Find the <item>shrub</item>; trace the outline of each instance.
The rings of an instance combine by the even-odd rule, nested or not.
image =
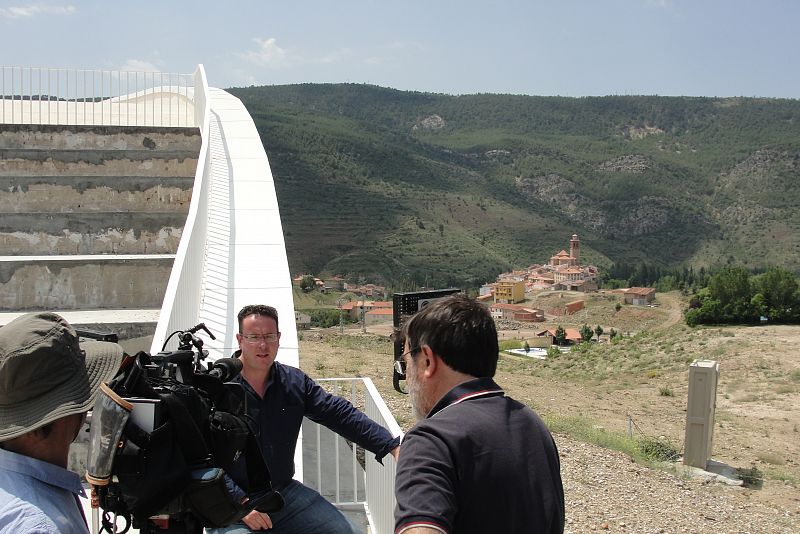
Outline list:
[[[670,397],[674,397],[674,393],[672,389],[667,386],[661,386],[659,389],[659,395],[662,396]]]
[[[552,346],[548,348],[547,353],[547,357],[553,359],[557,358],[561,356],[561,352],[557,347],[553,346]]]
[[[755,465],[750,468],[741,468],[737,470],[739,479],[743,481],[744,485],[750,487],[760,487],[763,483],[763,474]]]
[[[646,458],[651,461],[658,462],[669,462],[677,460],[680,456],[680,452],[668,439],[661,437],[657,438],[644,436],[636,441],[636,446],[639,452]]]

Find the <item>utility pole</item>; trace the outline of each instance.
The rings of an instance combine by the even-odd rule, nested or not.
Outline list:
[[[365,291],[362,295],[361,308],[360,308],[362,327],[362,333],[366,333],[366,322],[365,299]]]
[[[339,320],[340,334],[344,334],[344,327],[343,308],[344,298],[339,298],[337,302],[339,309]]]

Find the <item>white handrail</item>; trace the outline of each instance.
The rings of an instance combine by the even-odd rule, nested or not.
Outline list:
[[[164,341],[171,332],[191,327],[199,322],[199,311],[202,298],[201,290],[206,258],[208,196],[207,191],[210,178],[211,166],[209,146],[210,112],[207,80],[204,67],[199,64],[194,75],[194,107],[195,119],[201,126],[202,141],[189,210],[165,293],[164,299],[151,346],[151,353],[159,352]]]
[[[111,70],[94,70],[13,66],[0,66],[0,123],[6,124],[134,126],[163,127],[192,127],[201,123],[195,120],[196,111],[192,102],[195,87],[193,75],[175,73]]]

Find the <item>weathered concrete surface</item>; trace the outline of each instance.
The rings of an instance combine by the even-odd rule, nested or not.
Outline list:
[[[95,189],[105,189],[115,192],[144,192],[158,187],[169,188],[177,188],[183,190],[189,190],[193,187],[194,175],[186,176],[111,176],[101,175],[97,176],[43,175],[0,175],[0,192],[21,193],[44,189],[48,186],[68,188],[80,193]]]
[[[156,226],[152,229],[142,228],[135,230],[123,224],[118,228],[108,226],[97,230],[83,231],[66,228],[60,230],[47,228],[41,229],[33,227],[53,219],[52,216],[43,217],[37,214],[29,218],[38,224],[29,224],[28,231],[16,230],[6,230],[5,223],[18,221],[10,221],[8,216],[4,216],[0,223],[0,249],[5,254],[11,256],[25,256],[115,254],[176,254],[182,232],[184,214],[163,214],[164,218],[173,217],[177,220],[174,226]],[[28,217],[19,217],[22,227]],[[69,219],[70,226],[80,221]],[[124,214],[110,214],[118,217]]]
[[[125,260],[99,257],[95,259],[68,261],[0,261],[0,310],[9,311],[44,309],[115,309],[160,308],[173,261],[172,257],[150,259],[146,257],[136,260]]]
[[[0,159],[0,175],[38,176],[57,175],[88,176],[194,176],[197,163],[196,157],[190,157],[186,156],[169,158],[161,158],[156,151],[150,154],[150,159],[111,158],[96,156],[75,157],[69,160],[55,159],[51,155],[37,159],[25,159],[20,157]]]
[[[67,213],[78,212],[155,212],[168,210],[187,213],[191,197],[191,182],[188,188],[159,184],[144,190],[133,190],[120,191],[104,186],[80,190],[68,185],[47,184],[40,180],[33,185],[27,180],[18,180],[13,189],[0,190],[0,213],[55,212]],[[141,188],[141,181],[148,182],[152,179],[130,178],[127,185],[132,188]],[[169,183],[169,179],[160,178],[161,181]]]
[[[160,308],[188,210],[201,141],[198,129],[121,127],[17,125],[4,125],[0,133],[0,310],[17,311],[40,309],[75,310]],[[117,255],[134,255],[123,259]]]
[[[166,128],[102,126],[23,125],[12,125],[4,124],[0,133],[0,147],[8,149],[88,150],[133,150],[137,149],[158,150],[186,150],[198,155],[201,145],[201,137],[197,128]]]

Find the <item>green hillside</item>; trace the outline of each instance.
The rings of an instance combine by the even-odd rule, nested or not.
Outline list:
[[[736,99],[623,96],[579,98],[490,95],[453,96],[399,91],[369,85],[299,85],[229,89],[249,108],[263,141],[275,177],[291,272],[335,273],[406,287],[416,284],[475,286],[508,269],[542,262],[567,245],[571,233],[580,234],[583,258],[597,264],[646,262],[663,266],[714,266],[737,262],[752,268],[773,264],[800,271],[800,100]]]

